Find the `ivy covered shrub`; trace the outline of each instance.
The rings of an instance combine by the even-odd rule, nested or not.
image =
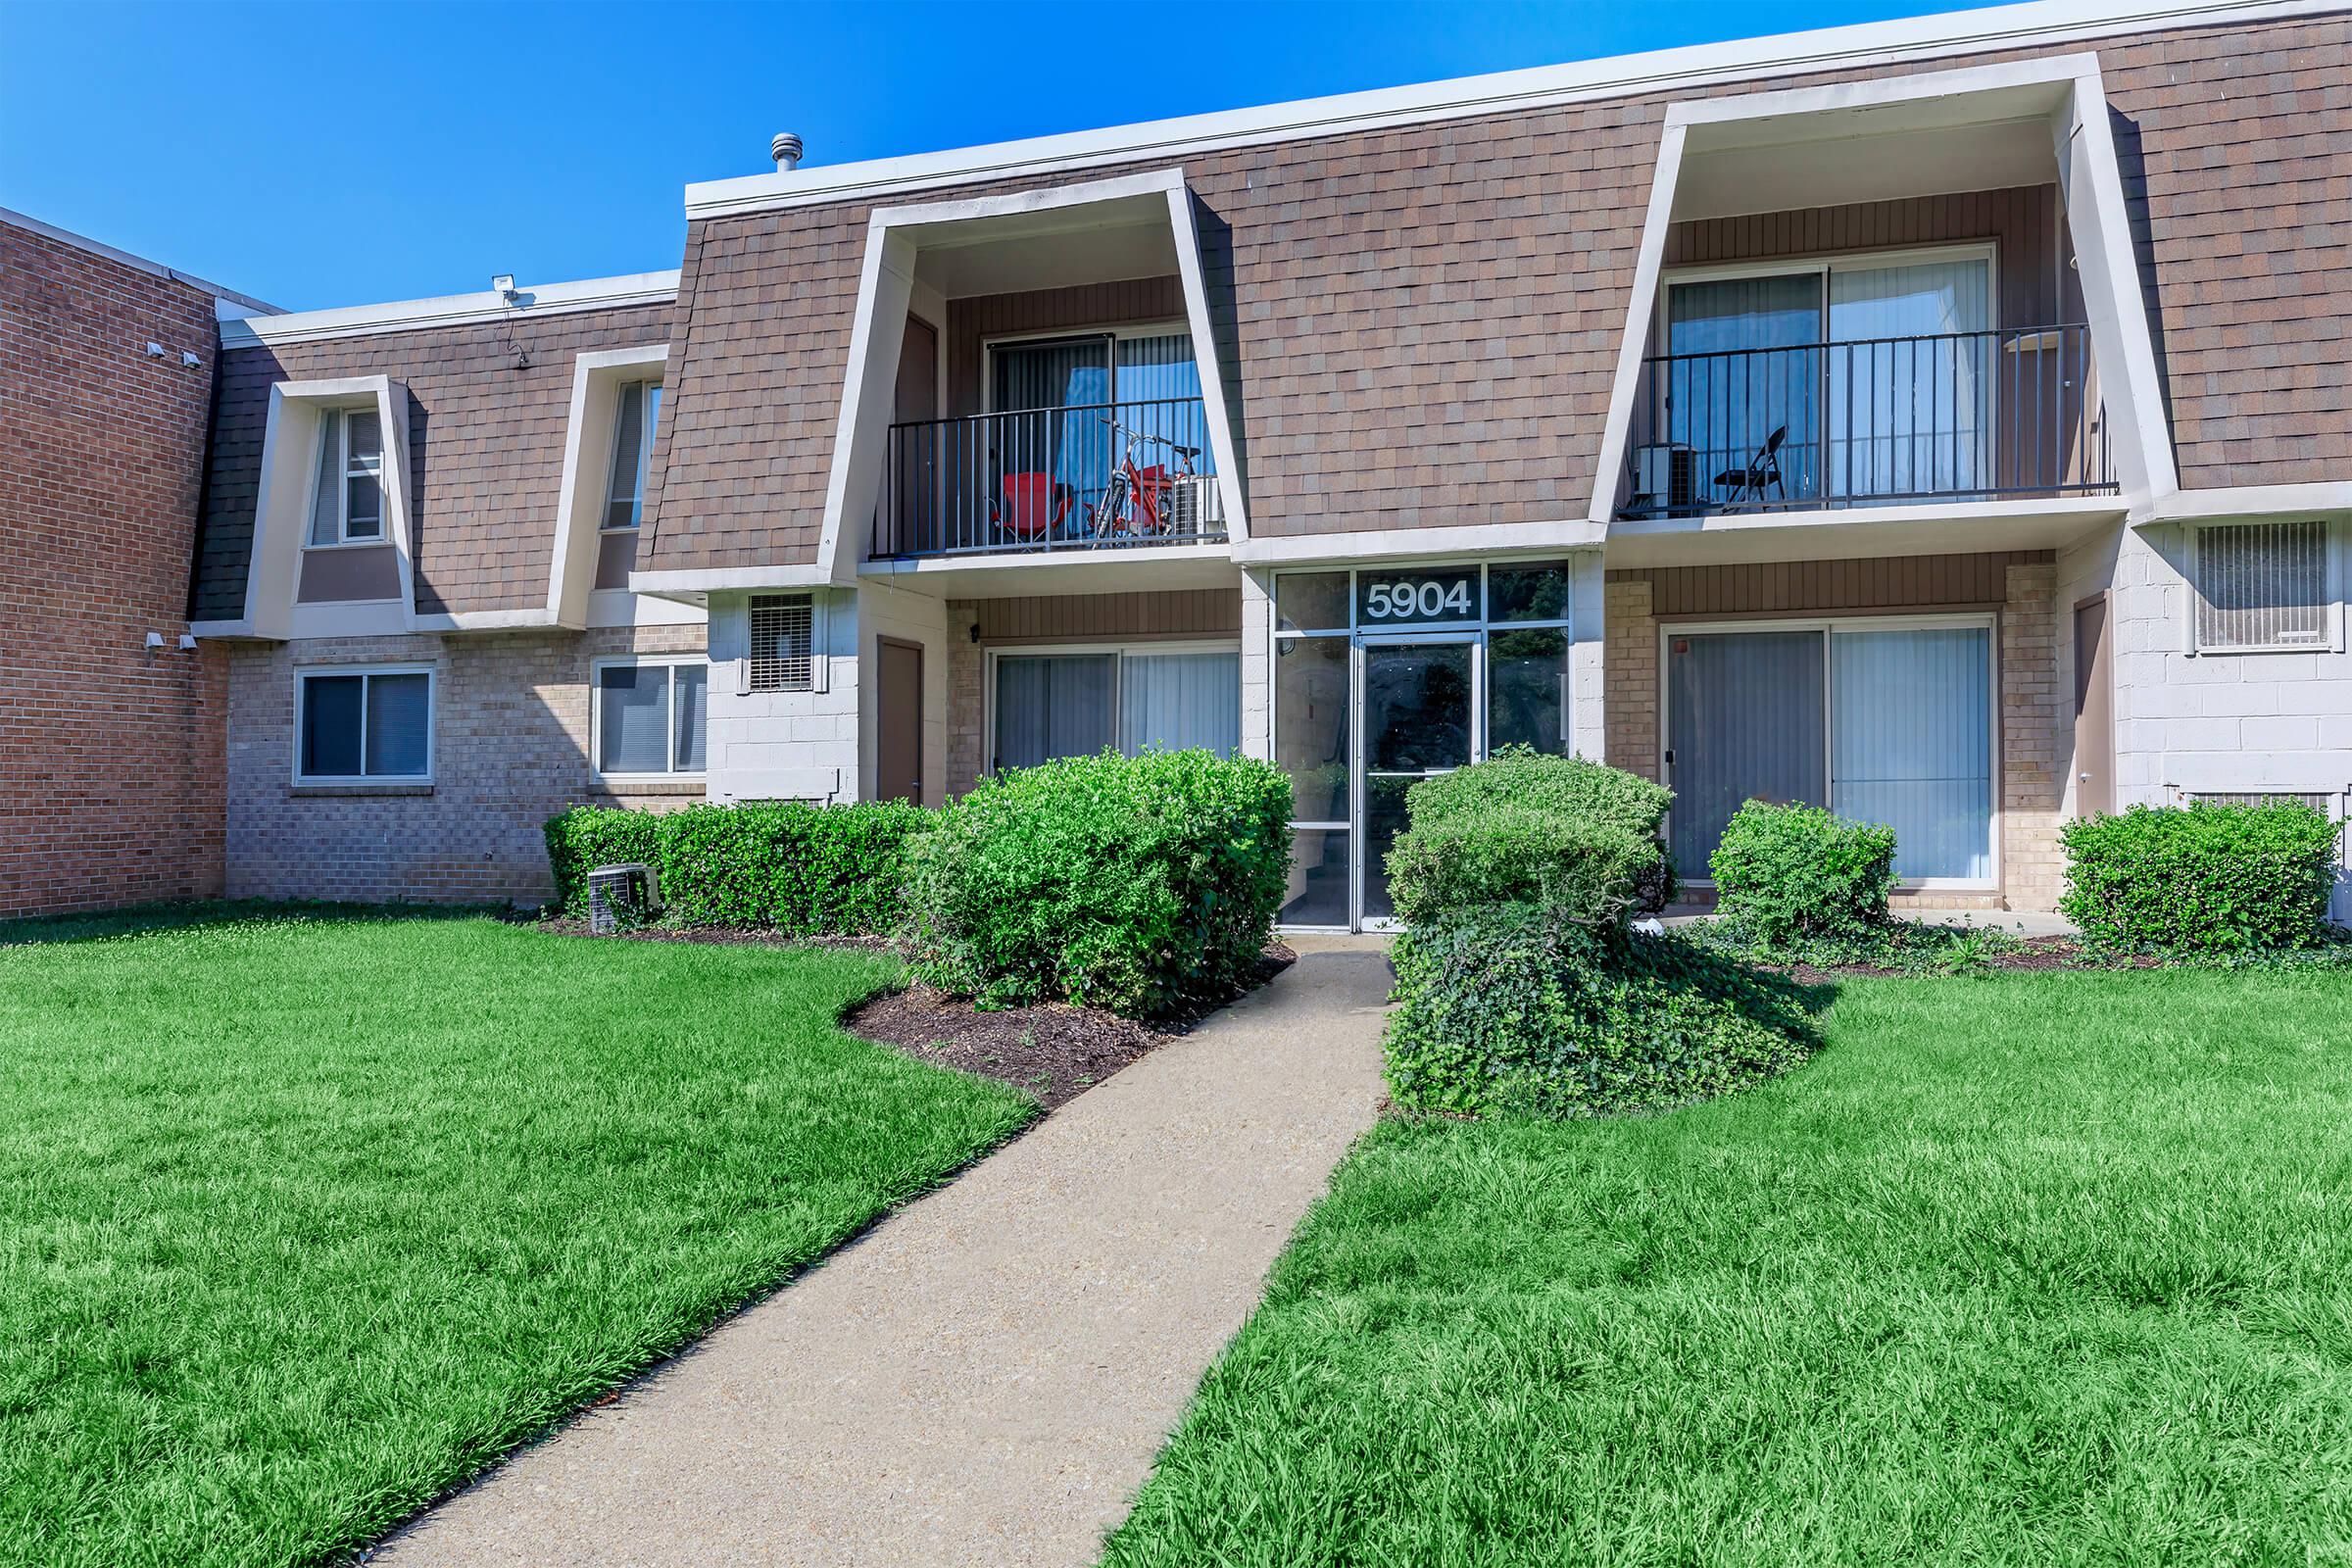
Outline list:
[[[2090,944],[2119,951],[2212,956],[2308,947],[2320,943],[2338,862],[2338,827],[2299,800],[2261,804],[2198,803],[2182,808],[2133,807],[2122,813],[2078,819],[2062,828],[2067,889],[2058,906]]]
[[[1862,946],[1871,943],[1888,924],[1887,898],[1894,885],[1895,835],[1892,828],[1844,820],[1823,808],[1799,804],[1776,805],[1750,800],[1732,817],[1708,865],[1717,888],[1719,915],[1740,940],[1768,953],[1813,946]]]
[[[927,829],[935,814],[905,803],[865,803],[825,807],[789,802],[693,806],[674,812],[578,807],[550,819],[545,830],[560,904],[567,913],[585,912],[587,873],[598,865],[637,859],[656,868],[666,920],[677,924],[769,930],[793,934],[878,934],[891,930],[904,915],[907,843]]]
[[[1405,931],[1393,948],[1397,1003],[1385,1040],[1388,1083],[1399,1105],[1462,1113],[1518,1112],[1556,1117],[1663,1110],[1743,1088],[1800,1063],[1816,1048],[1804,990],[1677,935],[1593,927],[1526,904],[1455,910],[1434,924]]]
[[[1408,924],[1434,920],[1454,909],[1515,901],[1543,904],[1592,925],[1612,922],[1628,909],[1659,909],[1671,896],[1674,882],[1659,833],[1673,794],[1636,775],[1582,759],[1551,756],[1513,746],[1490,760],[1414,784],[1407,798],[1408,827],[1396,838],[1387,861],[1396,912]]]
[[[917,974],[936,987],[994,1008],[1063,999],[1135,1016],[1163,1015],[1193,1003],[1221,1000],[1249,977],[1271,936],[1290,871],[1291,791],[1288,776],[1268,762],[1193,751],[1070,758],[987,778],[944,811],[910,858],[909,910],[900,938]]]

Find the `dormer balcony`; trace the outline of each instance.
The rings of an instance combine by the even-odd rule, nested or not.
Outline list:
[[[1203,401],[1197,395],[1058,404],[945,419],[907,421],[891,425],[871,554],[878,561],[981,555],[1117,551],[1221,543],[1228,537]],[[1155,368],[1159,378],[1192,374],[1188,360]]]

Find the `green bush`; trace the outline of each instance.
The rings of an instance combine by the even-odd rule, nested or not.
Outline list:
[[[1488,760],[1414,784],[1407,798],[1409,827],[1397,836],[1389,855],[1390,891],[1399,917],[1409,923],[1439,918],[1452,909],[1507,902],[1539,903],[1588,924],[1613,923],[1629,908],[1661,908],[1672,892],[1672,878],[1658,835],[1672,792],[1635,775],[1580,759],[1544,755],[1514,746]]]
[[[662,859],[663,817],[649,810],[576,806],[548,819],[543,830],[556,891],[555,905],[567,914],[584,917],[587,912],[587,874],[600,865],[642,862],[660,871]]]
[[[908,919],[902,938],[916,971],[934,986],[995,1007],[1064,999],[1140,1017],[1165,1013],[1192,1002],[1220,1000],[1249,976],[1270,938],[1289,875],[1291,796],[1288,776],[1265,761],[1190,751],[1068,759],[987,778],[947,809],[911,858]]]
[[[1748,801],[1732,818],[1708,863],[1717,888],[1719,915],[1743,939],[1768,952],[1808,943],[1862,943],[1886,928],[1896,842],[1892,828],[1844,820],[1820,808]]]
[[[1803,991],[1680,937],[1591,928],[1529,906],[1506,905],[1455,912],[1399,936],[1393,950],[1398,1003],[1386,1031],[1387,1080],[1397,1103],[1419,1109],[1472,1113],[1510,1111],[1566,1116],[1659,1110],[1720,1095],[1781,1072],[1804,1059],[1816,1046]]]
[[[657,869],[665,920],[681,924],[772,930],[796,934],[869,934],[891,930],[905,912],[906,844],[928,828],[933,813],[899,802],[819,807],[801,803],[757,803],[725,806],[700,805],[670,813],[607,808],[576,808],[550,818],[545,830],[560,906],[570,914],[585,912],[587,872],[601,864],[638,860]]]
[[[904,916],[907,843],[927,829],[933,814],[906,803],[889,802],[820,807],[795,802],[692,807],[666,817],[662,888],[666,917],[684,924],[769,929],[797,934],[888,932]]]
[[[2300,801],[2256,804],[2197,803],[2184,808],[2134,807],[2121,814],[2082,818],[2067,824],[2060,835],[2068,858],[2067,889],[2059,907],[2091,944],[2115,949],[2191,955],[2223,955],[2307,947],[2320,943],[2338,859],[2338,827]]]

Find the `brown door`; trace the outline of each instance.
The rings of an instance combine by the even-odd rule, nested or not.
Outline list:
[[[883,637],[878,642],[879,689],[876,799],[923,802],[922,751],[923,654],[920,646]]]
[[[2078,605],[2075,611],[2075,752],[2078,816],[2114,811],[2111,648],[2108,632],[2108,598],[2103,594]]]

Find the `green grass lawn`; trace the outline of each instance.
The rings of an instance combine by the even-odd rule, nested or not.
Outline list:
[[[1828,1049],[1808,1066],[1764,1088],[1655,1119],[1553,1124],[1390,1123],[1354,1153],[1278,1269],[1268,1299],[1207,1381],[1105,1564],[1342,1565],[1995,1563],[2352,1563],[2352,974],[2164,972],[1848,982],[1824,1020]]]
[[[890,977],[888,960],[855,954],[576,940],[474,918],[248,917],[138,933],[138,919],[45,928],[73,940],[0,947],[0,1562],[49,1565],[273,1564],[332,1561],[537,1431],[1025,1124],[1035,1107],[1012,1090],[930,1068],[842,1034],[837,1011]]]

